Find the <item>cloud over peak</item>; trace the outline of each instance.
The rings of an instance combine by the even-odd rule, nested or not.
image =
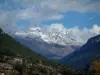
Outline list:
[[[95,24],[91,30],[91,32],[98,34],[100,34],[100,26],[96,25]]]
[[[90,38],[99,34],[100,34],[100,26],[98,25],[93,25],[93,27],[92,28],[88,28],[84,27],[85,28],[80,28],[77,26],[70,28],[63,27],[65,26],[62,24],[56,23],[54,24],[49,25],[51,26],[45,27],[45,29],[46,29],[44,32],[44,28],[44,27],[32,27],[26,32],[28,33],[21,31],[22,32],[17,32],[18,36],[19,35],[25,36],[23,35],[27,36],[28,35],[29,37],[29,34],[31,38],[32,37],[35,35],[38,36],[47,41],[49,41],[57,43],[66,44],[66,42],[69,43],[73,44],[72,43],[82,44],[86,43],[86,41]]]
[[[58,20],[58,21],[64,18],[65,17],[65,13],[67,14],[66,12],[70,11],[74,11],[82,13],[91,12],[100,12],[100,1],[96,2],[98,1],[86,0],[0,0],[0,27],[5,29],[9,31],[12,30],[12,31],[14,30],[18,31],[17,28],[21,28],[20,26],[16,24],[17,21],[22,20],[26,20],[30,22],[27,26],[28,29],[28,25],[29,27],[32,26],[30,27],[37,25],[41,25],[41,22],[44,21],[49,21],[53,20],[54,21]],[[100,29],[100,27],[96,25],[94,25],[92,29],[83,28],[82,30],[77,27],[74,26],[73,28],[66,28],[69,30],[67,31],[74,32],[71,34],[75,35],[75,33],[79,33],[81,37],[81,34],[84,34],[85,36],[85,32],[87,35],[87,32],[91,32],[91,34],[98,34]],[[56,23],[57,24],[53,24],[49,27],[53,28],[57,28],[55,29],[63,30],[61,29],[65,30],[65,28],[62,24]],[[26,27],[23,26],[23,28],[26,28]],[[20,23],[22,23],[21,21]]]
[[[92,28],[88,28],[84,27],[85,28],[80,28],[77,26],[70,28],[63,27],[65,26],[63,24],[59,24],[55,23],[57,24],[51,24],[49,28],[49,29],[53,30],[51,29],[55,29],[65,34],[66,36],[67,34],[73,37],[76,37],[76,40],[80,42],[81,43],[85,43],[88,39],[92,37],[100,34],[100,26],[95,24],[95,26],[94,24]],[[63,35],[62,37],[64,37]]]
[[[50,29],[55,29],[60,31],[64,30],[64,25],[62,24],[54,23],[56,24],[52,24],[50,25]]]

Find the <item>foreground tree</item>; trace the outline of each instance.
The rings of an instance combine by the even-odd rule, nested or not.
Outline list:
[[[93,75],[100,75],[100,60],[96,60],[98,61],[93,61],[89,69],[89,70],[88,74]]]

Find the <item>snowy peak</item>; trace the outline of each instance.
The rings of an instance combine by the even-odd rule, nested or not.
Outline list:
[[[14,33],[14,38],[19,41],[23,44],[31,48],[37,52],[44,55],[45,56],[49,55],[48,54],[47,50],[48,51],[53,54],[54,54],[53,58],[57,56],[58,57],[63,57],[67,55],[80,47],[80,42],[77,41],[80,40],[76,37],[71,35],[69,31],[65,30],[61,29],[63,30],[54,28],[53,29],[47,28],[44,29],[40,27],[36,27],[32,28],[25,32],[24,31],[22,32],[18,32]]]
[[[100,40],[100,34],[97,36],[93,37],[88,40],[90,41],[94,42],[93,41],[99,42]]]
[[[35,39],[33,38],[38,39],[40,39],[48,43],[52,43],[64,45],[70,45],[74,44],[78,45],[81,44],[80,41],[81,39],[78,37],[74,37],[76,36],[71,35],[71,32],[67,30],[63,29],[52,28],[48,28],[45,30],[39,27],[32,27],[34,28],[30,28],[29,31],[23,32],[16,32],[15,35],[20,36],[26,38],[24,37],[29,37]]]

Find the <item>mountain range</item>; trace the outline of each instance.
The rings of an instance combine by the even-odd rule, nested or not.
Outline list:
[[[51,31],[51,29],[47,31],[44,30],[46,29],[42,29],[39,27],[35,27],[33,28],[32,28],[28,31],[24,32],[26,31],[22,32],[15,32],[12,34],[10,34],[12,37],[21,43],[27,46],[36,51],[36,52],[41,54],[51,59],[60,59],[72,52],[76,50],[82,45],[79,41],[81,39],[77,39],[79,38],[71,35],[69,34],[71,33],[65,30],[60,30],[53,28]]]
[[[44,60],[49,63],[52,63],[52,61],[50,61],[44,57],[40,55],[41,54],[47,57],[51,59],[51,58],[54,59],[59,59],[59,63],[60,62],[64,64],[68,65],[76,69],[76,68],[78,69],[82,68],[81,69],[87,68],[88,65],[92,63],[90,62],[96,61],[100,59],[100,35],[94,36],[96,37],[91,37],[82,47],[78,46],[70,45],[69,44],[65,45],[54,43],[50,43],[46,42],[42,39],[36,37],[36,38],[31,37],[27,35],[27,37],[25,32],[24,34],[26,35],[24,36],[15,33],[13,34],[9,34],[13,36],[13,38],[10,36],[6,34],[0,29],[0,53],[3,54],[11,55],[15,55],[19,54],[25,58],[33,60],[35,63],[38,60]],[[62,55],[58,55],[61,54],[60,52],[54,52],[52,51],[55,50],[54,51],[59,50],[59,51],[62,50],[63,48],[67,48],[63,50],[66,52],[64,52],[60,51],[63,53],[62,54],[66,53],[65,54],[64,56]],[[68,54],[68,50],[71,50],[70,47],[74,49],[75,50],[69,53]],[[31,49],[28,48],[30,46]],[[53,49],[54,47],[55,48],[57,49]],[[14,40],[15,38],[16,40],[16,41]],[[33,51],[30,50],[33,49]],[[23,43],[24,45],[22,45]],[[25,44],[26,46],[24,46]],[[28,47],[26,47],[27,45]],[[38,54],[39,52],[40,54]],[[37,50],[34,50],[35,49]],[[38,58],[35,58],[36,57]]]
[[[41,74],[42,75],[50,75],[48,74],[53,75],[85,75],[85,72],[83,72],[80,70],[76,70],[71,68],[71,67],[61,64],[60,64],[56,62],[51,61],[53,60],[49,60],[43,56],[35,52],[35,50],[33,51],[29,48],[27,46],[23,45],[19,42],[17,41],[6,33],[3,32],[1,28],[0,30],[0,62],[1,66],[0,64],[1,73],[3,72],[12,75],[37,75]],[[61,46],[57,45],[57,47],[64,47],[60,45]],[[18,61],[15,61],[16,60]],[[21,62],[23,63],[20,63]],[[10,69],[11,68],[13,69]]]

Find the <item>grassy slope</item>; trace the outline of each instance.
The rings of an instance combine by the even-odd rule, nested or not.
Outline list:
[[[38,54],[27,47],[22,45],[18,42],[16,41],[10,36],[6,34],[2,35],[2,33],[0,33],[0,54],[1,52],[0,56],[1,54],[10,55],[18,55],[19,54],[26,59],[27,59],[33,62],[34,63],[39,60],[43,60],[43,61],[47,63],[45,64],[51,65],[55,65],[55,62],[53,62],[44,57],[39,54]]]

